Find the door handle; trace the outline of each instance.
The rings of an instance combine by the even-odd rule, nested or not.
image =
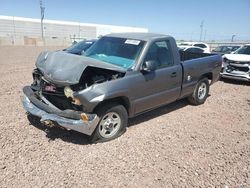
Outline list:
[[[170,74],[172,75],[171,76],[172,78],[177,76],[177,74],[178,73],[174,72]]]

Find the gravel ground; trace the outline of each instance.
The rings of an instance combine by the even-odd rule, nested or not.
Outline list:
[[[33,118],[27,118],[21,104],[22,87],[31,83],[32,79],[31,73],[34,66],[34,62],[38,54],[46,48],[40,47],[0,47],[0,149],[0,187],[109,187],[250,187],[250,88],[248,83],[219,81],[211,87],[210,96],[204,105],[198,106],[191,106],[184,100],[179,101],[132,119],[126,133],[117,139],[106,143],[89,144],[85,136],[77,132],[63,130],[59,128],[47,128],[39,123]]]

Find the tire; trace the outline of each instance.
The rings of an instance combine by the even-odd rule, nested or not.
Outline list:
[[[106,142],[114,139],[122,135],[126,130],[127,125],[128,121],[128,115],[127,111],[123,105],[118,104],[114,103],[110,103],[105,105],[99,109],[98,108],[97,113],[100,118],[100,120],[93,134],[91,135],[90,140],[93,143],[102,142]]]
[[[208,96],[209,90],[209,82],[207,78],[202,78],[196,85],[195,89],[192,94],[192,95],[188,97],[188,101],[192,104],[194,105],[198,105],[203,104],[206,100]]]

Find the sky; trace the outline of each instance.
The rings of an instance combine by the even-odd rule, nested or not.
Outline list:
[[[234,40],[250,40],[250,0],[42,0],[45,7],[45,19],[72,21],[87,23],[91,23],[128,26],[141,27],[148,28],[150,32],[168,34],[172,35],[178,39],[191,40],[198,40],[200,37],[200,25],[203,20],[203,30],[202,39],[209,40],[230,40],[232,35],[236,35]],[[16,16],[34,18],[40,18],[40,9],[39,0],[0,0],[0,15],[11,16]]]

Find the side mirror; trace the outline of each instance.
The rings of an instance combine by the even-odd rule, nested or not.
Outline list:
[[[151,60],[149,61],[144,62],[142,68],[142,72],[148,73],[151,72],[155,71],[157,69],[157,65],[156,61]]]

